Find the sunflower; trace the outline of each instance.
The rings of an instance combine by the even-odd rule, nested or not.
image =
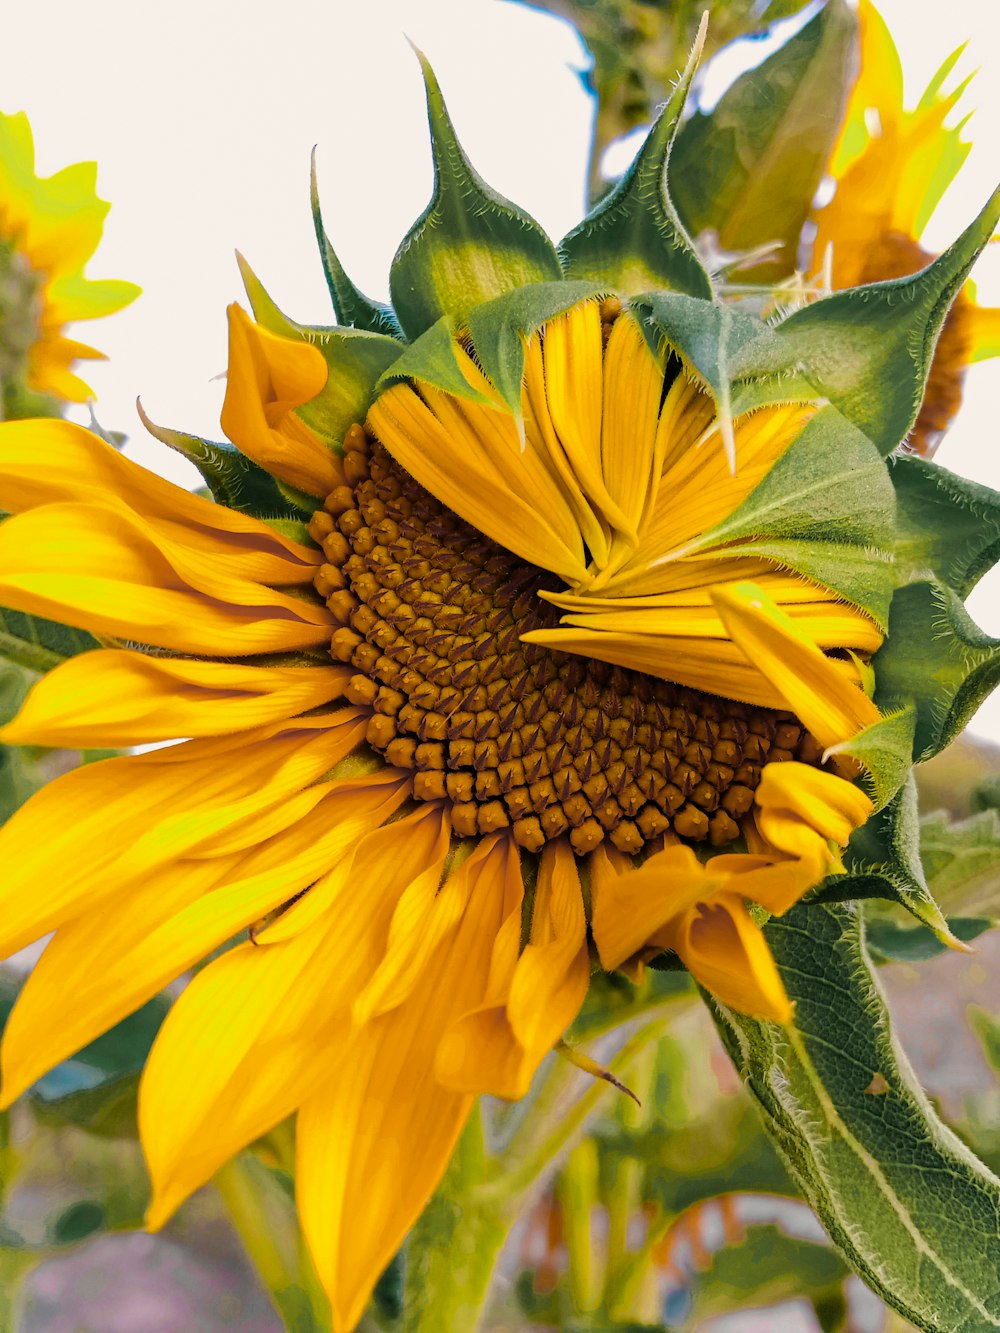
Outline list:
[[[102,353],[63,334],[67,323],[109,315],[130,303],[140,292],[134,284],[115,280],[89,280],[82,271],[98,245],[109,205],[95,195],[96,163],[77,163],[45,179],[35,175],[33,135],[25,114],[0,115],[0,382],[5,386],[22,380],[32,390],[76,403],[92,396],[90,388],[70,369],[77,359],[101,359]]]
[[[945,192],[964,162],[970,146],[960,138],[965,122],[947,128],[944,122],[959,102],[969,80],[948,93],[941,91],[964,47],[947,57],[913,110],[904,110],[903,73],[899,56],[887,26],[870,0],[859,0],[861,66],[829,170],[835,184],[834,198],[810,218],[815,231],[809,268],[818,275],[830,250],[829,277],[835,290],[914,274],[934,257],[921,243],[922,233]],[[960,406],[965,368],[971,363],[1000,354],[1000,308],[979,307],[971,283],[957,297],[944,324],[921,410],[909,439],[911,449],[926,456],[932,454]]]
[[[69,659],[38,682],[4,741],[63,746],[177,744],[96,763],[51,782],[1,830],[4,955],[54,931],[10,1018],[1,1051],[4,1106],[41,1074],[228,943],[185,987],[158,1035],[142,1079],[138,1120],[154,1188],[148,1223],[157,1228],[233,1154],[294,1112],[299,1214],[339,1330],[356,1325],[376,1279],[433,1192],[478,1093],[518,1099],[579,1011],[595,968],[639,975],[648,960],[669,952],[727,1006],[785,1024],[793,1014],[760,924],[841,869],[841,849],[874,808],[854,754],[883,719],[872,700],[872,667],[886,624],[877,523],[893,512],[891,481],[874,443],[811,388],[795,402],[790,384],[709,387],[708,362],[738,337],[770,331],[720,309],[661,184],[684,84],[619,189],[557,252],[534,222],[488,189],[465,160],[428,71],[436,194],[393,262],[394,310],[371,303],[348,280],[316,221],[339,327],[307,330],[284,317],[245,268],[255,319],[232,307],[223,447],[155,427],[157,436],[199,458],[221,504],[176,488],[66,421],[0,427],[0,472],[11,517],[0,529],[0,599],[21,611],[87,627],[107,646]],[[860,583],[843,571],[859,555]]]

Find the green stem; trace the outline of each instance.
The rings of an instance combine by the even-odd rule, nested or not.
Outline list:
[[[563,1214],[569,1262],[569,1282],[574,1314],[593,1314],[600,1308],[604,1281],[603,1263],[593,1229],[594,1213],[598,1203],[600,1167],[597,1145],[593,1139],[585,1138],[573,1148],[558,1178],[556,1187]]]
[[[443,1182],[415,1226],[407,1249],[403,1333],[474,1333],[485,1306],[496,1261],[517,1212],[518,1199],[504,1191],[488,1198],[481,1185],[497,1164],[486,1153],[481,1117],[477,1107],[460,1141]]]
[[[505,1156],[506,1171],[490,1193],[505,1196],[518,1195],[527,1190],[550,1165],[571,1145],[601,1101],[610,1095],[623,1096],[606,1082],[596,1079],[568,1110],[557,1113],[570,1081],[583,1077],[569,1062],[559,1062],[554,1067],[530,1111],[525,1124],[508,1146]],[[628,1062],[660,1033],[656,1021],[648,1021],[627,1040],[616,1057],[616,1068],[624,1071],[624,1081],[628,1081]],[[557,1127],[545,1133],[551,1123]]]
[[[328,1303],[319,1288],[297,1226],[291,1199],[280,1183],[268,1168],[251,1156],[242,1154],[229,1162],[216,1173],[214,1184],[225,1206],[231,1222],[259,1278],[288,1329],[300,1333],[328,1333],[332,1326]]]

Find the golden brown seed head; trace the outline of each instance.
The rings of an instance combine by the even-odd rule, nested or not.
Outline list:
[[[511,828],[520,847],[533,852],[563,835],[581,856],[607,839],[623,853],[633,854],[666,832],[721,847],[737,839],[764,764],[776,759],[819,758],[819,748],[790,714],[752,707],[680,687],[641,673],[521,641],[524,633],[558,624],[558,611],[537,593],[560,586],[555,577],[526,564],[473,529],[420,487],[377,442],[353,426],[345,443],[353,483],[338,488],[314,517],[312,529],[328,561],[316,573],[316,586],[340,624],[331,637],[331,655],[358,670],[347,689],[349,700],[372,709],[365,740],[394,766],[411,770],[416,800],[450,800],[453,829],[461,837]]]

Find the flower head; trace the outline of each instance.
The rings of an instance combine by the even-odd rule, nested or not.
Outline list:
[[[861,66],[830,168],[836,186],[832,200],[813,214],[812,270],[820,270],[830,254],[830,280],[836,289],[911,275],[934,258],[920,242],[925,226],[968,155],[969,145],[961,137],[965,122],[950,128],[944,123],[963,95],[968,79],[948,94],[941,91],[963,48],[952,53],[933,77],[915,109],[904,109],[903,74],[899,56],[886,24],[870,0],[861,0],[858,15],[861,33]],[[924,456],[933,452],[960,405],[965,366],[975,361],[1000,354],[1000,309],[978,307],[971,284],[958,294],[943,328],[924,399],[908,443]]]
[[[792,1011],[759,923],[840,871],[847,839],[900,789],[914,737],[913,706],[879,710],[871,698],[892,599],[895,495],[883,457],[913,420],[896,401],[856,399],[861,374],[816,353],[816,324],[769,327],[720,307],[661,183],[684,86],[617,191],[556,249],[532,220],[484,186],[466,161],[428,71],[437,189],[392,266],[393,310],[370,303],[347,279],[318,222],[321,251],[341,324],[309,330],[284,317],[245,268],[256,321],[234,308],[223,426],[237,450],[152,428],[198,461],[221,504],[179,491],[68,423],[15,423],[0,430],[0,469],[13,518],[0,529],[0,596],[14,608],[88,627],[109,645],[69,660],[38,682],[5,741],[127,745],[187,737],[176,746],[93,764],[46,787],[0,833],[6,877],[0,946],[6,952],[55,931],[10,1020],[2,1048],[4,1101],[206,955],[251,931],[193,978],[162,1027],[143,1078],[139,1120],[155,1189],[149,1223],[157,1226],[234,1152],[296,1112],[299,1211],[340,1329],[355,1326],[377,1276],[436,1186],[477,1092],[517,1098],[582,1006],[594,966],[630,973],[667,950],[725,1004],[785,1024]],[[879,303],[878,356],[908,358],[893,374],[919,391],[927,366],[911,358],[913,309],[929,330],[941,302]],[[987,219],[920,283],[952,291]],[[831,300],[823,348],[843,349],[843,307]]]
[[[33,137],[25,114],[0,115],[0,381],[8,395],[19,381],[31,390],[73,402],[84,401],[92,392],[71,370],[76,360],[101,358],[101,352],[64,335],[67,323],[111,314],[133,301],[140,290],[128,281],[85,279],[83,269],[97,247],[109,206],[95,194],[96,164],[80,162],[44,179],[35,174]]]

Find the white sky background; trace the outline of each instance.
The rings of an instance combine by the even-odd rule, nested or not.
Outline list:
[[[477,168],[494,187],[523,205],[558,239],[580,218],[592,107],[576,73],[586,65],[585,52],[567,24],[505,0],[228,0],[174,0],[163,6],[125,0],[51,0],[7,8],[0,65],[0,110],[26,110],[34,128],[39,171],[47,174],[72,161],[98,158],[100,194],[113,202],[102,246],[88,276],[128,278],[144,286],[144,295],[126,312],[78,328],[79,336],[109,353],[109,362],[84,367],[102,425],[130,434],[129,454],[189,485],[195,471],[146,436],[133,409],[137,393],[154,421],[217,439],[226,351],[225,306],[243,295],[232,251],[239,247],[283,310],[303,322],[333,322],[308,205],[309,152],[318,143],[320,189],[327,228],[351,276],[370,296],[386,298],[388,267],[397,243],[426,203],[432,183],[420,74],[404,33],[426,52],[436,69],[463,144]],[[978,109],[967,132],[975,146],[924,238],[930,249],[944,248],[982,206],[1000,176],[1000,3],[983,0],[881,0],[880,6],[901,50],[911,105],[948,51],[969,39],[958,74],[980,70],[961,107]],[[1000,361],[971,369],[962,416],[937,457],[946,467],[1000,488],[1000,434],[996,398]],[[1000,578],[986,579],[969,602],[974,617],[988,632],[1000,636]],[[1000,305],[999,244],[982,259],[976,274],[982,302]],[[972,729],[1000,741],[1000,699],[994,698],[979,713]]]

